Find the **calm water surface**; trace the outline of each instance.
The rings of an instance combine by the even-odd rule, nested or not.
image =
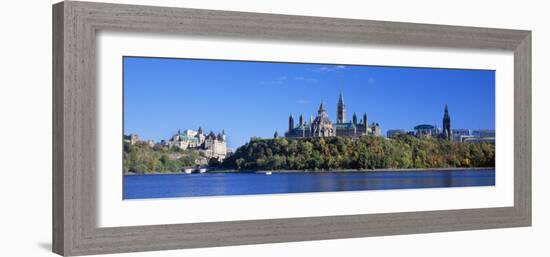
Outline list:
[[[451,187],[486,186],[495,186],[495,169],[476,169],[474,170],[446,171],[395,171],[373,172],[334,172],[312,173],[274,173],[270,175],[255,173],[173,174],[149,175],[124,175],[124,199],[136,199],[182,197],[232,195],[266,194],[289,193],[320,192],[370,190]]]

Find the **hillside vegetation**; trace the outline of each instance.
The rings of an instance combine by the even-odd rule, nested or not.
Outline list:
[[[178,148],[172,148],[156,146],[152,147],[145,142],[139,142],[133,145],[132,145],[124,141],[123,152],[123,172],[126,173],[130,172],[143,174],[144,173],[164,173],[179,172],[188,167],[192,167],[196,166],[195,161],[200,157],[200,153],[198,151],[190,150],[182,150]]]
[[[245,170],[327,170],[350,169],[427,168],[478,167],[495,167],[495,146],[488,143],[461,143],[451,142],[441,139],[433,139],[427,138],[421,139],[407,135],[402,135],[392,139],[388,139],[381,137],[364,136],[354,140],[344,137],[289,139],[285,138],[271,139],[255,139],[237,149],[234,154],[228,157],[221,163],[219,168]]]

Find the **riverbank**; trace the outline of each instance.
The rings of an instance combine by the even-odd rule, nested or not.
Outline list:
[[[469,171],[474,170],[480,170],[495,169],[495,167],[472,167],[466,168],[461,167],[457,168],[399,168],[391,169],[393,168],[379,169],[359,169],[361,170],[353,169],[327,170],[274,170],[269,172],[276,173],[308,173],[339,172],[348,172],[350,173],[355,172],[359,173],[374,172],[409,172],[420,171],[418,172],[427,171],[461,171],[465,170]],[[254,171],[257,172],[264,173],[267,171]]]
[[[452,168],[446,167],[448,168],[400,168],[390,169],[392,168],[384,169],[349,169],[327,170],[264,170],[260,171],[256,170],[210,170],[203,174],[212,174],[235,173],[264,173],[268,172],[275,173],[341,173],[350,173],[385,172],[411,172],[420,171],[418,172],[427,171],[461,171],[482,170],[486,170],[495,169],[495,167],[464,167]],[[146,173],[142,174],[134,173],[125,173],[122,175],[160,175],[164,174],[183,175],[189,175],[188,173],[180,172],[175,172],[171,173]]]

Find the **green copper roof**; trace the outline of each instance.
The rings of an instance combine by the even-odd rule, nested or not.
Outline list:
[[[422,125],[418,125],[413,128],[416,130],[428,130],[436,128],[432,125],[426,124],[420,124]]]
[[[352,124],[354,123],[349,122],[347,123],[337,123],[333,124],[334,128],[337,129],[352,129],[357,127],[357,125]],[[360,125],[359,123],[358,125]]]
[[[194,137],[190,137],[190,136],[183,134],[181,134],[179,135],[181,140],[184,141],[191,141],[198,142],[198,138]]]
[[[303,130],[301,129],[308,130],[310,126],[310,125],[303,124],[305,125],[300,125],[297,127],[293,129],[296,130]]]

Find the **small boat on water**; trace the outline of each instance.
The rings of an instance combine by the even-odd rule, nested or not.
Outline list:
[[[272,175],[272,173],[273,172],[269,171],[264,174],[266,175]]]
[[[194,170],[190,168],[186,168],[185,170],[184,168],[184,173],[187,174],[191,174],[193,171]]]
[[[199,171],[199,173],[204,173],[208,170],[205,168],[200,168]]]

